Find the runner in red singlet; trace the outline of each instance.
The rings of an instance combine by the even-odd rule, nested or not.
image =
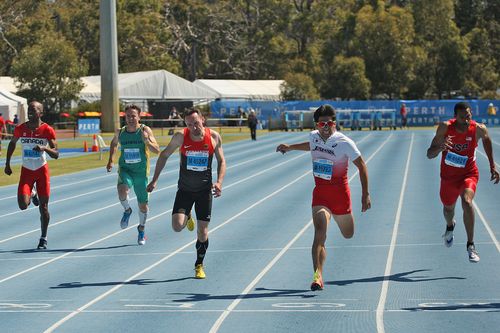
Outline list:
[[[50,180],[49,171],[46,158],[47,153],[52,158],[57,159],[59,155],[56,143],[55,133],[54,129],[47,124],[41,121],[41,117],[43,113],[43,105],[36,101],[32,101],[28,107],[28,121],[16,127],[12,138],[9,144],[6,159],[5,172],[8,176],[12,174],[10,163],[11,157],[16,147],[16,143],[20,140],[22,147],[22,165],[20,179],[18,189],[18,205],[21,210],[26,210],[32,200],[35,205],[39,205],[39,209],[41,216],[41,236],[37,249],[47,249],[47,231],[50,217],[48,210],[48,204],[50,192]],[[37,195],[32,195],[32,191],[36,183]]]
[[[491,177],[495,184],[499,182],[500,176],[495,167],[491,140],[485,125],[477,123],[471,119],[471,108],[468,103],[460,102],[455,105],[454,110],[455,118],[444,122],[440,123],[427,153],[429,159],[436,158],[442,151],[441,166],[441,180],[440,197],[443,204],[443,211],[447,226],[443,236],[445,245],[450,248],[454,239],[453,232],[455,225],[455,205],[459,195],[461,198],[465,228],[467,235],[467,248],[469,262],[478,262],[480,258],[475,248],[474,241],[474,217],[473,200],[476,190],[479,174],[476,162],[476,149],[478,141],[482,139],[485,152],[489,161]]]

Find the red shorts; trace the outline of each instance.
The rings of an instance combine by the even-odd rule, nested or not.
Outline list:
[[[24,167],[21,168],[21,172],[18,189],[18,195],[31,195],[32,190],[35,183],[36,183],[37,192],[39,197],[49,197],[50,193],[50,179],[48,165],[46,164],[40,168],[36,170],[31,170]]]
[[[450,180],[445,180],[441,179],[440,196],[442,203],[446,206],[450,206],[456,203],[456,201],[466,188],[470,189],[476,193],[476,189],[478,181],[478,176],[470,176],[465,178],[456,180],[452,179]]]
[[[316,185],[313,191],[312,206],[324,206],[328,208],[334,215],[343,215],[351,213],[351,205],[350,190],[348,184],[343,184],[339,185]]]

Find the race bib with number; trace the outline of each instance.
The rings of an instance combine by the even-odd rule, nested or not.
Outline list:
[[[140,163],[141,161],[140,149],[138,148],[125,148],[124,151],[124,160],[126,164],[133,164]]]
[[[42,151],[36,151],[32,149],[24,149],[23,152],[23,158],[26,159],[30,160],[39,159],[42,157],[41,152]]]
[[[196,171],[206,171],[208,168],[209,152],[207,151],[188,151],[186,152],[187,162],[187,170]]]
[[[468,157],[466,156],[459,155],[455,153],[449,151],[446,155],[444,163],[448,165],[454,167],[461,168],[465,168]]]
[[[313,161],[313,173],[315,177],[321,178],[327,180],[331,180],[333,172],[333,163],[331,160],[323,159],[316,159],[314,160]]]

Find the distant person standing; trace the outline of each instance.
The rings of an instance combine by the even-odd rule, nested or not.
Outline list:
[[[17,114],[15,114],[13,120],[14,125],[17,126],[19,122],[19,119]]]
[[[17,195],[18,205],[21,210],[27,209],[31,201],[35,206],[39,206],[41,226],[41,236],[37,249],[47,249],[47,233],[50,217],[48,209],[48,205],[50,192],[50,178],[46,155],[56,159],[59,157],[54,129],[40,119],[43,114],[43,105],[36,101],[32,101],[28,107],[28,121],[16,127],[12,138],[9,144],[6,158],[5,173],[10,176],[12,172],[10,165],[11,157],[15,150],[17,141],[21,139],[22,151],[22,165]],[[33,191],[35,183],[37,192]]]
[[[402,103],[400,108],[401,124],[401,129],[406,128],[407,128],[407,115],[408,115],[405,103]]]
[[[251,139],[255,141],[256,139],[256,131],[258,123],[258,120],[254,110],[252,109],[249,114],[247,119],[248,123],[248,127],[250,128],[251,138]]]
[[[460,196],[463,213],[463,219],[467,236],[467,250],[469,262],[479,262],[480,258],[474,244],[474,228],[475,220],[473,202],[479,177],[479,172],[476,163],[476,150],[479,140],[483,140],[483,146],[489,162],[491,176],[490,180],[497,184],[500,180],[500,176],[496,169],[493,154],[492,143],[485,125],[478,123],[471,119],[472,115],[470,104],[461,101],[454,106],[454,118],[440,123],[430,146],[427,151],[427,158],[432,159],[442,154],[440,172],[441,181],[440,190],[440,198],[443,205],[443,212],[446,223],[446,228],[443,238],[446,247],[451,247],[454,239],[453,231],[456,223],[454,218],[456,201]]]
[[[2,118],[2,113],[0,113],[0,157],[1,155],[1,149],[2,149],[1,145],[1,141],[3,138],[4,132],[5,134],[7,133],[6,128],[6,123],[3,117]]]
[[[496,116],[496,109],[494,105],[492,104],[494,103],[489,103],[487,110],[488,117],[489,116]]]
[[[150,164],[149,157],[149,151],[159,154],[160,149],[151,129],[147,126],[139,123],[141,109],[137,106],[132,104],[125,107],[125,113],[126,125],[117,130],[110,145],[110,154],[106,168],[109,173],[113,166],[113,158],[117,150],[118,143],[121,148],[121,154],[119,159],[118,182],[117,188],[119,200],[124,209],[123,215],[120,224],[122,229],[127,228],[132,211],[129,202],[128,193],[133,186],[139,207],[138,245],[144,245],[146,241],[145,234],[145,227],[148,210],[148,201],[149,197],[146,188],[148,181]]]

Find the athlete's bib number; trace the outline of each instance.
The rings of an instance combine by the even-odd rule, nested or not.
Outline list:
[[[332,178],[333,168],[333,163],[331,160],[321,159],[315,159],[317,160],[313,160],[313,173],[315,177],[321,178],[326,180],[330,180]]]
[[[23,155],[24,159],[34,160],[35,159],[40,159],[42,155],[41,156],[41,151],[37,151],[30,149],[24,149],[23,151]]]
[[[124,150],[124,160],[126,164],[133,164],[140,163],[141,161],[140,149],[138,148],[127,148],[125,149]]]
[[[208,168],[208,161],[209,155],[208,151],[188,151],[187,153],[186,151],[187,161],[187,170],[196,171],[206,171]]]
[[[445,164],[446,164],[453,167],[461,168],[465,168],[468,157],[466,156],[459,155],[455,153],[451,152],[447,152],[445,159]]]

